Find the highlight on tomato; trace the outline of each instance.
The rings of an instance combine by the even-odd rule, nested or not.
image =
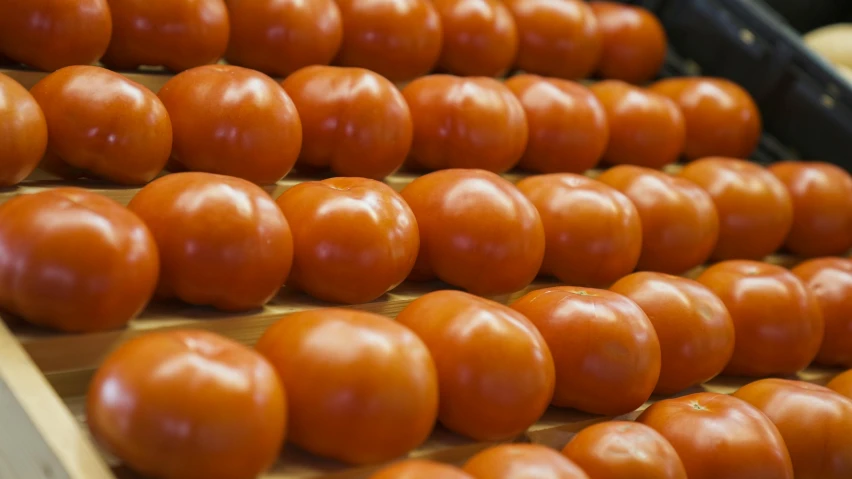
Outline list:
[[[441,54],[438,63],[438,68],[455,75],[498,77],[505,75],[512,65],[518,50],[518,31],[511,13],[502,0],[431,0],[440,17],[443,36]]]
[[[391,464],[383,468],[369,477],[371,479],[475,479],[460,469],[451,465],[423,459],[406,459]]]
[[[543,477],[565,479],[591,479],[588,475],[572,461],[551,448],[536,444],[502,444],[486,449],[470,458],[464,465],[463,470],[477,479],[538,479]]]
[[[0,166],[0,187],[8,187],[18,184],[30,175],[40,162],[47,148],[48,136],[47,124],[44,113],[38,103],[26,89],[10,77],[0,73],[0,104],[5,105],[0,111],[0,156],[3,160]]]
[[[640,84],[654,79],[659,73],[665,62],[667,47],[667,38],[663,25],[653,13],[643,7],[607,1],[593,1],[588,4],[594,12],[602,38],[603,47],[600,61],[597,67],[597,72],[602,78],[620,80],[636,84]]]
[[[840,374],[834,378],[828,383],[827,387],[851,399],[852,399],[852,370]]]

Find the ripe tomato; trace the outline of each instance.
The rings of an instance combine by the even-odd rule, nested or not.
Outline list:
[[[542,219],[545,233],[545,254],[540,273],[554,276],[564,283],[579,286],[606,287],[635,269],[641,252],[642,230],[638,211],[631,201],[620,192],[595,180],[579,175],[566,173],[530,176],[517,183],[517,187],[536,207]]]
[[[0,159],[0,187],[13,186],[25,179],[37,166],[45,153],[47,145],[47,125],[43,111],[29,92],[17,82],[4,74],[0,74],[0,111]]]
[[[158,293],[163,298],[177,298],[190,304],[211,305],[221,310],[238,311],[261,307],[276,294],[287,277],[293,260],[293,239],[286,219],[272,199],[259,187],[241,179],[205,173],[186,172],[167,175],[147,185],[136,194],[127,207],[144,220],[153,234],[160,252],[162,263]]]
[[[586,3],[578,0],[504,0],[514,16],[519,36],[519,50],[514,65],[519,69],[530,73],[568,79],[578,79],[585,78],[594,71],[600,60],[603,47],[601,34],[594,13]]]
[[[590,5],[596,16],[603,43],[603,52],[597,70],[602,78],[620,80],[637,84],[646,82],[656,77],[665,63],[667,47],[667,38],[662,24],[655,15],[643,7],[628,5],[607,1],[592,1]]]
[[[661,356],[660,344],[652,324],[646,315],[633,301],[611,291],[570,287],[553,287],[530,292],[513,303],[511,307],[526,316],[540,331],[552,352],[556,369],[556,387],[552,402],[554,406],[574,408],[587,413],[616,416],[633,411],[650,398],[659,377]]]
[[[285,393],[275,371],[263,357],[249,348],[222,336],[199,330],[173,330],[145,334],[122,344],[106,358],[91,382],[87,399],[88,425],[94,437],[129,466],[144,475],[167,479],[253,479],[274,463],[283,444],[287,422],[287,403]]]
[[[852,370],[851,370],[837,376],[827,384],[829,388],[851,399],[852,399]]]
[[[92,332],[120,328],[142,311],[154,292],[159,271],[159,262],[156,245],[149,231],[141,220],[116,202],[99,194],[76,188],[58,188],[37,193],[17,196],[0,206],[0,263],[0,308],[19,316],[31,323],[68,332]]]
[[[683,462],[689,479],[794,479],[791,460],[783,439],[778,430],[766,416],[745,401],[726,395],[711,393],[697,393],[654,403],[640,415],[637,421],[653,428],[670,442]]]
[[[625,165],[608,169],[596,179],[601,182],[615,188],[626,195],[636,205],[642,225],[642,251],[638,264],[638,269],[674,274],[681,274],[694,267],[701,265],[708,259],[716,244],[719,230],[719,218],[710,195],[692,182],[647,168]]]
[[[158,97],[148,89],[120,74],[95,66],[72,66],[63,68],[47,76],[32,87],[31,93],[43,110],[49,134],[47,154],[41,167],[45,170],[69,179],[90,175],[118,183],[130,185],[148,183],[161,172],[169,158],[172,145],[172,127],[168,112]]]
[[[793,273],[779,266],[754,261],[732,260],[712,265],[696,279],[712,290],[725,304],[734,322],[736,342],[733,355],[725,370],[727,374],[758,377],[779,374],[794,374],[808,366],[817,354],[823,338],[824,323],[817,299]]]
[[[505,75],[512,65],[518,50],[518,31],[510,10],[499,0],[431,0],[440,17],[443,36],[442,49],[438,64],[440,68],[450,73],[460,75],[498,77]]]
[[[505,444],[489,448],[475,455],[467,461],[463,468],[465,472],[478,479],[589,479],[588,475],[573,462],[556,451],[545,446],[534,444]]]
[[[534,205],[512,184],[495,174],[480,170],[444,170],[418,177],[401,191],[402,196],[414,212],[420,232],[420,250],[412,275],[414,280],[438,279],[480,295],[496,295],[518,291],[531,283],[541,267],[545,248],[545,234],[541,219]]]
[[[793,225],[785,243],[786,248],[796,255],[811,257],[845,254],[852,246],[852,176],[841,168],[829,163],[784,161],[770,165],[769,170],[785,184],[791,196],[793,204]]]
[[[686,125],[686,140],[684,152],[687,159],[696,159],[711,156],[722,156],[740,158],[748,158],[759,143],[762,127],[760,112],[750,94],[737,84],[724,79],[684,77],[662,80],[651,86],[649,90],[670,98],[681,108]]]
[[[342,14],[343,26],[343,40],[335,61],[340,65],[367,68],[395,82],[409,80],[428,73],[436,64],[441,53],[442,33],[440,18],[433,4],[428,0],[336,0]]]
[[[369,479],[475,479],[460,469],[453,466],[428,460],[414,459],[410,459],[397,462],[380,470],[380,471],[370,476]]]
[[[303,142],[297,165],[312,168],[331,168],[334,173],[344,176],[355,176],[380,179],[395,171],[403,164],[411,147],[413,131],[410,111],[402,95],[393,83],[377,74],[365,69],[322,66],[310,66],[295,72],[281,84],[293,101],[299,114],[303,130]]]
[[[410,328],[423,340],[431,352],[437,367],[440,395],[438,419],[446,428],[479,441],[495,441],[508,439],[519,435],[538,420],[547,408],[554,391],[554,363],[549,349],[542,336],[527,318],[504,305],[459,291],[444,290],[429,293],[415,300],[397,316],[396,321]]]
[[[227,65],[211,65],[190,69],[171,78],[160,90],[159,95],[170,115],[174,130],[173,161],[188,169],[239,177],[259,184],[273,184],[288,173],[298,157],[302,141],[302,127],[295,105],[280,85],[267,76],[253,70]]]
[[[438,408],[438,381],[435,365],[426,346],[413,332],[390,319],[372,313],[341,309],[321,309],[290,314],[272,325],[260,339],[256,347],[273,365],[278,372],[288,394],[289,405],[288,409],[291,425],[289,439],[295,445],[317,455],[354,464],[376,463],[396,458],[423,443],[432,431]]]
[[[285,191],[276,201],[292,229],[294,246],[294,262],[287,284],[324,301],[355,304],[373,301],[398,285],[408,276],[415,264],[419,248],[419,232],[414,214],[399,194],[386,184],[369,179],[340,177],[321,181],[301,183]]]
[[[639,423],[623,421],[612,421],[593,425],[584,429],[574,436],[561,452],[596,479],[688,479],[683,463],[675,450],[667,440],[652,428]]]
[[[491,78],[479,77],[458,77],[447,75],[430,75],[412,81],[402,91],[411,111],[414,129],[414,137],[409,159],[413,167],[431,170],[451,168],[478,168],[498,173],[506,172],[517,164],[524,152],[528,138],[528,124],[522,104],[503,83]]]
[[[581,173],[596,166],[601,158],[608,144],[609,128],[603,107],[594,95],[582,85],[569,81],[523,74],[510,77],[505,84],[519,99],[526,114],[529,132],[529,140],[518,166],[524,169],[544,173],[555,173],[564,172]]]

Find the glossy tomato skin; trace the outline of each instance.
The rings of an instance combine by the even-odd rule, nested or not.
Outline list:
[[[526,148],[518,166],[523,169],[541,173],[581,173],[596,166],[606,149],[609,138],[609,127],[603,106],[589,90],[580,84],[570,81],[524,74],[508,78],[504,83],[520,101],[526,114],[529,133]]]
[[[531,283],[541,267],[545,249],[545,234],[540,215],[533,204],[513,185],[496,174],[480,170],[453,169],[435,172],[417,178],[401,191],[401,195],[414,212],[420,233],[420,250],[411,278],[415,280],[438,279],[478,295],[497,295],[518,291]]]
[[[152,232],[160,252],[162,263],[158,292],[162,298],[176,298],[191,304],[208,305],[227,311],[240,311],[261,307],[275,295],[283,284],[290,270],[293,257],[293,239],[287,221],[273,200],[259,187],[241,179],[206,173],[185,172],[167,175],[151,183],[138,192],[127,207],[143,219]]]
[[[370,179],[341,177],[315,182],[300,183],[284,192],[276,201],[287,219],[293,233],[294,247],[294,262],[287,284],[325,301],[354,304],[373,301],[402,282],[409,274],[414,266],[419,248],[419,232],[414,214],[399,194],[386,184]]]
[[[393,459],[410,451],[425,441],[434,426],[438,405],[437,379],[435,364],[423,342],[407,328],[387,318],[367,312],[332,308],[306,311],[288,315],[271,326],[260,339],[256,347],[275,367],[288,393],[290,426],[288,440],[299,447],[319,456],[354,464],[377,463]]]
[[[440,17],[443,36],[441,55],[438,64],[439,68],[449,73],[465,76],[476,76],[499,77],[507,73],[513,63],[518,50],[518,31],[511,13],[501,0],[431,0]]]
[[[295,104],[303,129],[303,142],[297,165],[312,168],[329,168],[338,175],[381,179],[398,169],[403,163],[411,148],[413,129],[410,111],[403,96],[393,83],[381,76],[366,69],[323,66],[312,66],[296,71],[281,84]]]
[[[94,437],[134,470],[148,476],[166,479],[252,479],[272,465],[280,453],[287,425],[285,393],[275,371],[264,358],[252,350],[227,338],[202,330],[173,330],[143,334],[123,344],[110,354],[98,370],[90,385],[87,400],[88,425]]]
[[[585,176],[565,173],[531,176],[523,179],[515,185],[535,206],[541,216],[545,232],[545,254],[540,273],[554,276],[564,283],[579,286],[606,287],[635,269],[640,255],[642,243],[642,227],[638,212],[632,202],[617,190]]]
[[[623,165],[608,169],[596,179],[618,190],[629,198],[637,208],[642,226],[642,250],[637,269],[674,274],[681,274],[704,263],[714,250],[719,235],[719,217],[710,195],[692,182],[651,169],[627,165]]]
[[[824,322],[816,296],[791,272],[779,266],[754,261],[740,260],[731,260],[711,265],[696,279],[715,293],[725,304],[734,322],[736,341],[733,355],[725,370],[726,374],[757,377],[779,374],[793,374],[807,367],[816,356],[823,338]]]
[[[827,385],[829,388],[851,399],[852,399],[852,370],[850,370],[837,376],[831,381]]]
[[[190,170],[234,176],[261,184],[273,184],[287,174],[296,162],[302,143],[302,126],[295,106],[283,88],[270,78],[258,72],[240,67],[225,65],[209,65],[187,70],[170,79],[158,93],[170,114],[174,132],[172,158],[177,164]]]
[[[41,107],[45,116],[49,134],[47,154],[42,163],[42,168],[57,175],[71,179],[89,175],[126,185],[136,185],[148,183],[163,170],[170,155],[172,144],[172,125],[166,108],[155,94],[143,86],[117,73],[95,66],[70,66],[58,70],[39,81],[30,91]]]
[[[589,479],[588,475],[572,461],[551,448],[536,444],[504,444],[489,448],[475,455],[466,462],[463,469],[477,479]]]
[[[606,1],[592,1],[589,5],[595,14],[603,42],[601,59],[596,70],[602,78],[620,80],[631,83],[640,84],[651,80],[658,75],[665,62],[667,46],[667,39],[664,28],[659,20],[653,13],[642,7]]]
[[[439,421],[448,429],[479,441],[497,441],[512,438],[520,434],[537,421],[547,408],[554,390],[554,365],[551,353],[544,339],[531,322],[521,314],[501,304],[459,291],[445,290],[429,293],[415,300],[397,316],[396,321],[414,331],[424,342],[431,352],[437,367],[440,396]]]
[[[409,159],[414,168],[432,170],[451,168],[478,168],[498,173],[506,172],[519,162],[526,147],[529,133],[526,116],[522,104],[504,84],[495,79],[482,77],[459,77],[448,75],[430,75],[412,81],[402,91],[411,111],[414,129],[413,141]]]
[[[609,291],[566,286],[542,289],[527,293],[510,306],[527,317],[538,328],[552,352],[556,369],[556,387],[552,402],[554,406],[574,408],[587,413],[615,416],[631,412],[648,400],[652,393],[659,377],[661,356],[659,340],[652,324],[637,304],[621,295]]]
[[[31,94],[17,82],[4,74],[0,74],[0,104],[4,105],[0,110],[0,157],[2,161],[0,168],[0,186],[5,187],[16,185],[32,173],[43,157],[47,146],[47,125],[43,111]]]
[[[369,479],[475,479],[457,467],[429,460],[417,459],[409,459],[394,463],[382,469],[369,477]]]

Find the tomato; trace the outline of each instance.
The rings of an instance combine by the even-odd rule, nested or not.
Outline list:
[[[852,176],[840,167],[828,163],[784,161],[770,165],[769,170],[785,184],[791,196],[793,204],[793,225],[785,243],[786,248],[796,255],[810,257],[846,254],[852,246]]]
[[[525,151],[518,166],[527,170],[545,173],[572,172],[581,173],[597,165],[607,147],[609,132],[606,114],[597,98],[585,86],[569,81],[523,74],[510,77],[505,84],[519,99],[527,117],[529,138]]]
[[[431,0],[440,17],[443,36],[442,49],[438,64],[440,68],[450,73],[461,75],[499,77],[505,75],[512,65],[518,50],[518,31],[510,10],[499,0]]]
[[[45,153],[47,145],[47,125],[43,111],[29,92],[17,82],[4,74],[0,74],[0,111],[0,156],[3,160],[0,166],[0,187],[13,186],[25,179],[37,166]]]
[[[532,444],[504,444],[489,448],[471,457],[464,466],[464,471],[478,479],[589,479],[588,475],[574,463],[554,450],[542,445]]]
[[[202,330],[173,330],[143,334],[121,345],[106,358],[92,380],[87,397],[88,425],[94,437],[129,466],[144,475],[165,479],[253,479],[272,465],[280,453],[287,425],[286,396],[274,369],[264,358],[249,348],[227,338]]]
[[[595,180],[579,175],[565,173],[533,176],[528,177],[517,183],[517,187],[536,207],[542,219],[545,232],[545,254],[540,273],[554,276],[564,283],[580,286],[606,287],[635,269],[641,252],[642,230],[638,210],[628,198],[616,190]]]
[[[504,305],[459,291],[445,290],[426,294],[409,304],[396,318],[397,322],[410,328],[423,340],[431,352],[437,367],[440,395],[438,419],[446,428],[479,441],[495,441],[509,439],[521,434],[541,417],[552,397],[554,388],[554,364],[548,345],[533,324],[521,314]]]
[[[578,79],[585,78],[594,71],[600,60],[603,46],[601,33],[593,11],[586,3],[578,0],[504,0],[514,16],[519,36],[519,50],[514,65],[519,69],[529,73],[568,79]]]
[[[395,171],[403,164],[411,147],[413,131],[410,111],[402,95],[392,82],[366,69],[322,66],[310,66],[295,72],[281,84],[293,101],[299,114],[303,130],[303,142],[297,165],[312,168],[331,168],[334,173],[344,176],[355,176],[380,179]]]
[[[290,270],[293,257],[293,239],[286,219],[272,199],[259,187],[241,179],[205,173],[186,172],[167,175],[147,185],[134,196],[128,207],[145,221],[155,238],[162,260],[158,295],[164,298],[177,298],[190,304],[209,305],[228,311],[238,311],[261,307],[275,295],[283,284]]]
[[[400,193],[414,212],[420,232],[420,250],[411,278],[417,280],[438,278],[445,282],[479,295],[497,295],[518,291],[531,283],[541,267],[545,249],[545,234],[541,219],[534,205],[512,184],[495,174],[480,170],[443,170],[419,177],[406,186]]]
[[[725,79],[684,77],[662,80],[651,86],[650,90],[672,99],[681,109],[686,125],[686,141],[683,154],[690,160],[711,156],[722,156],[740,158],[747,158],[753,153],[759,142],[762,129],[761,116],[756,104],[748,92],[738,85]]]
[[[542,289],[527,293],[510,306],[527,317],[542,334],[553,355],[556,371],[556,386],[552,404],[559,407],[569,407],[593,414],[616,416],[633,411],[649,399],[660,375],[661,348],[657,335],[651,322],[637,304],[621,295],[609,291],[566,286]]]
[[[396,458],[423,443],[432,431],[438,408],[438,381],[435,365],[426,346],[411,330],[392,320],[372,313],[342,309],[319,309],[287,315],[271,326],[260,339],[256,347],[273,365],[278,372],[288,394],[290,426],[289,439],[294,445],[317,455],[354,464],[376,463]]]
[[[637,421],[653,428],[669,441],[683,461],[689,479],[794,479],[791,460],[782,436],[770,420],[757,409],[744,401],[727,395],[711,393],[697,393],[654,403],[640,415]]]
[[[603,43],[603,50],[597,70],[601,77],[640,84],[653,79],[658,75],[665,62],[667,47],[667,39],[664,28],[655,15],[643,7],[628,5],[607,1],[592,1],[590,5],[596,17]]]
[[[638,264],[638,269],[674,274],[681,274],[694,267],[701,265],[708,259],[716,244],[719,232],[719,217],[710,195],[690,181],[647,168],[625,165],[608,169],[596,179],[601,182],[615,188],[626,195],[636,205],[642,225],[642,251]]]
[[[98,60],[106,51],[113,30],[108,0],[4,0],[0,17],[0,52],[10,59],[44,71],[53,71],[66,66],[90,64]]]
[[[828,383],[828,387],[833,390],[843,395],[852,399],[852,370],[851,370],[837,376],[831,381]]]
[[[409,158],[412,167],[431,170],[451,168],[478,168],[498,173],[506,172],[516,165],[524,153],[528,138],[528,124],[522,104],[504,84],[495,79],[482,77],[458,77],[447,75],[430,75],[412,81],[402,91],[411,111],[414,130],[413,142]]]
[[[410,459],[397,462],[380,470],[380,471],[370,476],[369,479],[474,479],[472,476],[453,466],[428,460],[416,459]]]
[[[216,173],[243,178],[256,183],[265,184],[275,183],[289,172],[298,157],[302,141],[302,126],[295,106],[283,88],[270,78],[258,72],[240,67],[224,65],[211,65],[190,69],[171,78],[158,92],[170,115],[174,131],[172,158],[177,164],[190,170]]]
[[[677,453],[669,442],[652,428],[639,423],[623,421],[611,421],[593,425],[582,430],[572,438],[562,451],[563,455],[570,459],[596,479],[688,479],[683,463]]]

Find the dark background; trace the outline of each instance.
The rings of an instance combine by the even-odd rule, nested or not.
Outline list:
[[[762,0],[773,8],[796,30],[805,33],[825,25],[844,22],[852,22],[852,0]]]

